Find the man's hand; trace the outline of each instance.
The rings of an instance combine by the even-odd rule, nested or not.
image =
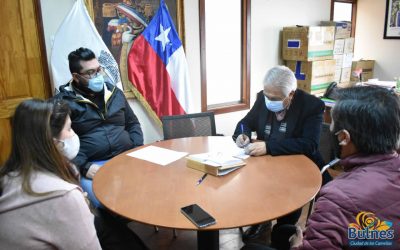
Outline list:
[[[245,153],[252,156],[259,156],[264,155],[267,153],[266,150],[266,143],[264,142],[256,142],[249,144],[245,149]]]
[[[241,148],[243,148],[250,144],[250,139],[247,135],[243,134],[241,134],[237,137],[236,141],[236,145]]]
[[[93,163],[88,170],[86,174],[86,177],[90,179],[93,179],[94,176],[101,166]]]

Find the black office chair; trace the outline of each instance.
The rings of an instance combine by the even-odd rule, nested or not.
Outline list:
[[[215,118],[213,112],[205,112],[201,113],[197,113],[181,115],[166,116],[162,116],[161,119],[163,126],[164,140],[180,138],[188,137],[203,136],[213,136],[217,135],[216,133]],[[177,237],[176,230],[177,229],[173,229],[173,235],[175,238]],[[154,230],[158,231],[157,226]]]
[[[326,170],[331,167],[335,165],[338,161],[335,157],[331,142],[332,138],[330,130],[330,124],[326,123],[323,123],[321,127],[321,133],[320,137],[319,150],[325,163],[327,164],[321,170],[321,175],[323,175]],[[307,215],[307,219],[308,219],[312,212],[314,203],[315,202],[315,198],[314,198],[310,201]]]
[[[334,159],[334,153],[332,148],[331,135],[330,128],[330,124],[326,123],[322,123],[321,130],[320,141],[319,146],[319,150],[325,163],[327,163]]]
[[[198,113],[182,115],[166,116],[161,117],[161,119],[163,126],[164,140],[171,139],[187,137],[204,136],[213,136],[217,135],[216,130],[214,114],[213,112],[205,112],[201,113]]]

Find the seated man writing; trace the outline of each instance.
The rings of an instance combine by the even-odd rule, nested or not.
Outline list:
[[[324,162],[318,150],[322,120],[324,108],[324,103],[316,97],[297,89],[297,81],[292,71],[288,68],[284,66],[276,66],[269,70],[264,79],[264,90],[258,93],[256,101],[251,109],[248,113],[237,125],[233,137],[239,147],[244,147],[247,154],[254,156],[259,156],[267,154],[275,156],[280,155],[303,154],[312,160],[320,167],[324,166]],[[251,226],[243,235],[243,240],[247,240],[257,238],[266,227],[266,224]],[[277,226],[284,224],[295,224],[302,213],[300,209],[277,220]],[[254,130],[257,134],[257,141],[250,143],[250,136]]]
[[[289,245],[289,236],[292,250],[327,249],[337,250],[342,249],[356,250],[361,249],[400,249],[399,233],[400,227],[400,170],[400,158],[398,153],[400,133],[400,99],[393,93],[383,88],[369,86],[344,89],[339,92],[339,97],[332,111],[332,120],[331,129],[333,146],[337,148],[337,156],[341,159],[339,163],[345,172],[322,188],[316,200],[313,212],[307,223],[304,237],[299,228],[285,224],[277,230],[286,235],[286,244]],[[242,250],[272,250],[276,248],[256,244],[248,244]],[[289,247],[277,249],[288,249]]]

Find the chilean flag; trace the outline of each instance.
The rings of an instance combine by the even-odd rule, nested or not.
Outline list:
[[[191,112],[190,97],[190,87],[188,69],[183,47],[166,6],[163,0],[161,0],[159,9],[149,24],[139,37],[136,38],[128,54],[128,78],[141,95],[137,98],[147,103],[159,118],[162,116],[183,114]]]

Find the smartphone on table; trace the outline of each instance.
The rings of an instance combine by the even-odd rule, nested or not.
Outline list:
[[[186,206],[181,208],[181,212],[193,223],[197,226],[197,227],[202,228],[212,225],[216,223],[216,220],[209,214],[198,205],[196,204],[191,204],[193,205]]]

